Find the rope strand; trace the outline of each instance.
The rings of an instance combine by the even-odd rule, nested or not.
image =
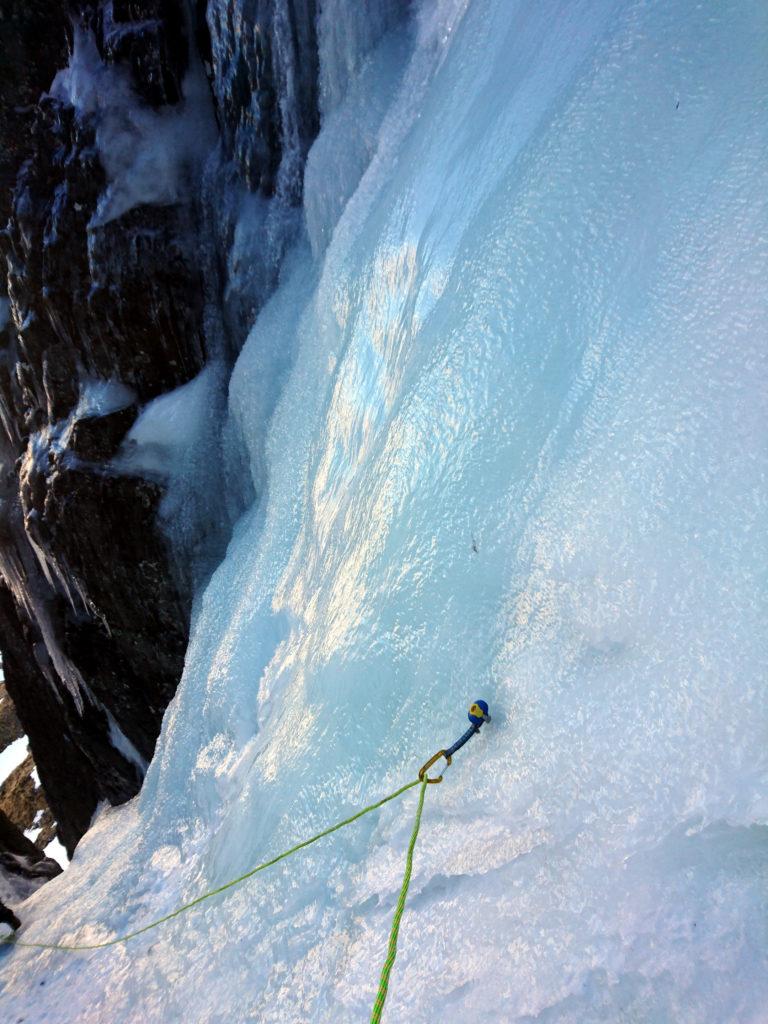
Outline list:
[[[415,779],[379,801],[364,808],[353,815],[252,869],[238,877],[182,905],[173,911],[136,930],[110,940],[98,943],[73,945],[40,943],[19,941],[13,935],[0,940],[0,944],[11,945],[23,948],[29,948],[68,951],[83,951],[101,949],[122,943],[151,930],[193,908],[206,900],[242,883],[256,874],[357,820],[366,814],[381,807],[420,783],[420,779]]]
[[[397,944],[400,925],[404,909],[412,873],[413,859],[417,838],[419,833],[426,789],[429,780],[425,775],[421,782],[421,787],[416,815],[407,854],[405,871],[402,885],[394,915],[389,939],[387,955],[383,966],[378,990],[374,1004],[370,1024],[380,1024],[382,1014],[387,995],[390,976],[397,954]]]
[[[144,926],[128,933],[103,942],[86,944],[55,944],[18,941],[15,935],[0,939],[0,945],[13,945],[23,948],[66,951],[70,952],[102,949],[126,942],[192,909],[204,901],[244,882],[255,875],[390,802],[417,785],[421,786],[414,824],[407,852],[405,871],[392,922],[387,951],[373,1008],[370,1024],[380,1024],[388,991],[390,976],[396,959],[398,936],[412,874],[414,853],[421,823],[427,785],[441,783],[443,776],[429,777],[426,771],[441,758],[445,758],[447,767],[451,765],[453,755],[480,731],[481,726],[490,719],[488,704],[481,699],[470,705],[468,716],[471,727],[447,750],[441,749],[420,769],[418,777],[382,799],[364,808],[347,818],[224,884],[203,894]]]

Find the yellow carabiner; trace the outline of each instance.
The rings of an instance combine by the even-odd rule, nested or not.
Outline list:
[[[443,756],[446,760],[446,766],[450,766],[451,762],[451,755],[444,750],[440,750],[429,760],[427,761],[419,771],[418,778],[423,781],[427,770]],[[443,776],[442,774],[436,778],[426,778],[426,782],[433,784],[441,783]]]

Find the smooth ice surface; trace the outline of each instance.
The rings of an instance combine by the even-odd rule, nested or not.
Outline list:
[[[494,721],[458,755],[442,786],[430,788],[386,1015],[388,1022],[762,1022],[767,1004],[768,818],[765,690],[768,250],[768,12],[763,2],[445,0],[414,7],[410,24],[368,37],[369,52],[324,71],[328,131],[353,133],[335,228],[323,198],[343,149],[318,139],[307,180],[308,235],[285,266],[281,285],[253,327],[230,383],[229,443],[244,445],[257,500],[243,517],[197,608],[185,674],[139,800],[99,815],[68,870],[24,905],[25,938],[93,942],[142,925],[401,785],[431,753],[460,734],[468,700],[486,697]],[[2,1015],[76,1022],[357,1022],[368,1019],[400,880],[416,797],[413,793],[258,878],[127,946],[93,954],[6,952],[0,978]],[[387,110],[359,83],[390,90]],[[326,63],[345,51],[321,33]]]

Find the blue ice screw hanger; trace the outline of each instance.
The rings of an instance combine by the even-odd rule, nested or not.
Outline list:
[[[461,747],[465,745],[472,736],[479,732],[483,723],[491,720],[488,704],[483,700],[476,700],[469,708],[468,716],[470,727],[450,748],[438,751],[420,770],[418,774],[419,779],[423,780],[426,776],[427,783],[438,783],[442,781],[442,775],[436,778],[429,778],[426,774],[427,770],[441,757],[445,758],[447,767],[451,764],[452,757]]]

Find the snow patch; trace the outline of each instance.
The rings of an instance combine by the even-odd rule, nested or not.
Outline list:
[[[0,752],[0,785],[2,785],[7,779],[24,761],[29,753],[27,736],[23,736],[15,740]]]
[[[113,716],[101,703],[100,708],[106,716],[108,721],[110,743],[123,757],[137,768],[142,778],[146,772],[148,762],[139,753],[120,728]]]
[[[155,110],[143,104],[132,90],[128,71],[102,63],[92,32],[76,27],[70,65],[56,75],[49,93],[56,98],[75,107],[79,115],[95,121],[97,147],[109,184],[100,198],[92,225],[104,223],[141,204],[167,204],[185,200],[206,156],[216,141],[207,83],[201,72],[193,69],[183,82],[184,101],[173,107]]]
[[[160,517],[176,551],[179,571],[182,577],[193,578],[207,570],[212,559],[217,558],[220,524],[229,523],[223,478],[223,458],[220,443],[221,427],[226,405],[226,365],[212,359],[194,379],[174,390],[158,397],[145,406],[123,443],[112,466],[121,472],[133,473],[156,479],[163,485],[164,493],[160,508]]]
[[[186,461],[186,456],[199,445],[208,424],[211,410],[215,405],[215,393],[218,381],[215,367],[209,364],[191,381],[153,400],[145,406],[123,442],[123,447],[115,463],[122,471],[167,478],[177,474]]]
[[[134,390],[116,379],[105,380],[100,378],[94,378],[84,377],[79,380],[79,396],[77,405],[66,422],[65,429],[71,428],[78,419],[107,415],[127,407],[136,400],[136,394]]]
[[[68,868],[70,861],[66,849],[56,836],[44,849],[45,855],[55,861],[64,869]]]

